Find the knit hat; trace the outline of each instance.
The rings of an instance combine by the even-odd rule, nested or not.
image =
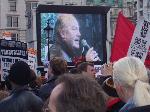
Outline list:
[[[11,66],[10,71],[8,78],[8,79],[18,85],[22,85],[21,86],[28,84],[31,80],[31,71],[29,66],[26,62],[22,61],[19,61],[15,63]]]

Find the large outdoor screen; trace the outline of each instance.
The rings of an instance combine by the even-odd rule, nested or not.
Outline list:
[[[85,7],[77,6],[63,6],[43,5],[39,5],[37,9],[37,16],[36,14],[37,20],[37,38],[38,64],[44,63],[51,59],[55,57],[60,57],[64,58],[67,62],[72,62],[75,57],[86,56],[87,52],[92,48],[98,55],[100,61],[105,62],[106,62],[106,44],[107,24],[106,19],[107,11],[110,9],[107,7],[101,7],[83,6]]]

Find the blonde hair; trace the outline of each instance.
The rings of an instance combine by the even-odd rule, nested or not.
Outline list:
[[[121,85],[125,88],[130,88],[134,90],[133,97],[133,101],[136,106],[140,106],[149,105],[150,103],[150,89],[149,80],[146,68],[142,61],[139,59],[135,57],[125,57],[115,62],[115,63],[113,67],[113,80]]]

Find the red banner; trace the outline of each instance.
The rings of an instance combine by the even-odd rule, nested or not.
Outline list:
[[[121,58],[126,56],[128,51],[128,47],[129,48],[132,37],[135,27],[135,25],[125,17],[122,13],[121,11],[118,16],[116,27],[114,39],[111,53],[110,61],[113,62],[119,60]]]

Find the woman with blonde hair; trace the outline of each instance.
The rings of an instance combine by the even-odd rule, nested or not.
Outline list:
[[[139,59],[135,57],[125,57],[121,59],[114,63],[113,70],[113,78],[115,87],[120,98],[125,102],[126,102],[125,106],[121,108],[120,112],[128,112],[128,110],[132,108],[146,105],[150,105],[150,89],[149,80],[148,76],[147,71],[142,61]]]

